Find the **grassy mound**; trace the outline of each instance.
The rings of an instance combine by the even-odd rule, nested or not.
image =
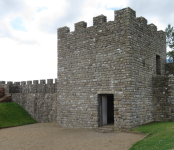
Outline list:
[[[155,123],[143,126],[138,127],[132,130],[133,131],[137,131],[143,133],[148,133],[148,135],[143,140],[139,141],[132,146],[129,150],[168,150],[174,148],[174,122],[162,122],[160,123]]]
[[[10,102],[12,103],[0,103],[0,128],[14,126],[16,126],[35,123],[37,122],[18,104],[14,102]]]

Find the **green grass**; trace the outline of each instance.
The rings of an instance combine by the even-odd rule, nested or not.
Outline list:
[[[143,133],[148,133],[148,135],[142,140],[135,143],[129,150],[168,150],[174,148],[174,122],[162,122],[160,123],[153,123],[148,125],[142,126],[136,128],[131,130],[132,131],[137,131]]]
[[[14,126],[16,126],[35,123],[37,122],[18,104],[14,102],[9,102],[11,103],[0,103],[0,128]]]

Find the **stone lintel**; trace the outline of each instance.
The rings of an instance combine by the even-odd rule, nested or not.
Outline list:
[[[112,91],[97,91],[97,94],[114,94],[116,92]]]

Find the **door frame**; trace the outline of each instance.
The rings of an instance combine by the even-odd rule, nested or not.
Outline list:
[[[98,127],[102,127],[103,126],[103,112],[102,112],[102,96],[105,95],[108,97],[108,95],[113,95],[113,98],[114,98],[114,94],[111,94],[109,93],[109,94],[98,94]],[[108,103],[108,98],[107,98],[107,103]],[[107,114],[107,119],[108,119],[108,114]],[[113,107],[114,107],[114,103],[113,103]],[[113,102],[114,102],[114,101]],[[113,110],[114,111],[114,110]],[[114,112],[113,113],[114,113]],[[113,116],[114,117],[114,116]]]

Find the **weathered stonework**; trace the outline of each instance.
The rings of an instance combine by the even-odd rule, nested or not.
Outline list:
[[[142,17],[136,17],[136,12],[128,7],[121,10],[114,11],[115,16],[113,21],[107,22],[107,17],[103,15],[98,16],[93,18],[93,26],[87,28],[87,23],[83,21],[75,23],[75,31],[71,33],[68,27],[58,28],[57,32],[58,36],[58,49],[57,80],[54,85],[49,78],[46,85],[44,80],[40,80],[40,85],[37,80],[25,82],[8,82],[0,81],[0,88],[2,85],[5,89],[5,93],[12,93],[12,101],[19,103],[24,108],[28,111],[31,116],[39,122],[56,121],[58,126],[63,127],[80,127],[95,128],[101,126],[101,96],[107,94],[110,98],[110,102],[113,98],[113,107],[114,129],[127,129],[153,121],[174,121],[174,78],[172,74],[174,74],[174,63],[166,64],[166,41],[165,32],[161,31],[157,31],[157,27],[153,24],[147,24],[147,20]]]
[[[163,75],[165,74],[166,53],[165,32],[161,31],[157,31],[157,27],[152,24],[147,25],[147,20],[142,17],[136,17],[136,12],[129,7],[121,10],[114,11],[115,16],[114,21],[107,22],[106,16],[102,15],[93,18],[93,26],[86,28],[87,24],[83,21],[75,24],[75,31],[71,33],[68,27],[58,28],[58,75],[59,85],[57,88],[58,97],[57,98],[57,122],[60,127],[98,127],[98,112],[99,102],[98,93],[103,94],[114,93],[114,123],[115,129],[126,129],[149,122],[154,120],[153,115],[154,107],[152,98],[153,94],[152,83],[152,77],[157,75],[156,73]],[[160,57],[158,68],[156,71],[156,57]]]
[[[4,87],[5,91],[5,95],[9,94],[10,92],[12,95],[12,101],[17,103],[23,107],[37,122],[56,122],[57,110],[57,92],[56,94],[57,88],[57,79],[55,79],[55,84],[53,84],[53,79],[47,79],[47,84],[45,84],[45,80],[40,80],[40,84],[38,84],[38,80],[34,80],[32,85],[32,81],[27,81],[27,83],[26,85],[26,81],[18,82],[7,82],[7,84],[6,85],[4,81],[0,81],[0,87]]]

